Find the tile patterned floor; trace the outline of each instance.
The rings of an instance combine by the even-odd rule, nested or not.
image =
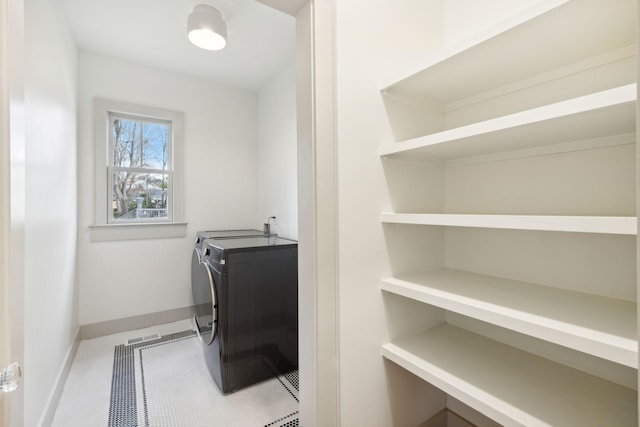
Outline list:
[[[223,396],[209,377],[198,340],[191,329],[191,320],[179,322],[82,341],[75,358],[53,421],[52,427],[98,426],[113,427],[148,426],[153,427],[206,426],[261,427],[298,427],[298,372],[289,373],[228,395]]]

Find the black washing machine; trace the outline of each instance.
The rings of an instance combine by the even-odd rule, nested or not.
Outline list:
[[[206,239],[215,238],[235,238],[260,237],[265,235],[262,231],[251,229],[240,229],[238,230],[221,230],[197,231],[191,263],[191,280],[195,311],[196,313],[194,318],[203,318],[210,314],[211,296],[211,292],[204,287],[198,284],[209,279],[202,277],[207,271],[201,268],[203,248]]]
[[[192,265],[192,283],[194,303],[196,310],[194,318],[197,330],[203,345],[205,359],[212,377],[223,393],[229,393],[283,373],[298,369],[297,241],[261,234],[253,237],[241,236],[211,237],[204,240],[197,265]]]
[[[261,237],[266,235],[262,231],[251,229],[242,229],[238,230],[223,230],[201,231],[197,231],[194,247],[192,254],[191,267],[191,279],[193,295],[195,304],[196,316],[198,316],[198,312],[207,311],[210,301],[207,301],[207,297],[199,295],[201,291],[200,287],[196,286],[197,281],[196,277],[202,274],[199,267],[202,261],[203,246],[206,239],[215,238],[234,238]],[[200,305],[197,304],[200,300]]]

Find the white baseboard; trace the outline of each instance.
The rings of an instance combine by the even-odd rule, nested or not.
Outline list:
[[[83,325],[80,328],[80,339],[90,339],[122,332],[149,327],[161,324],[183,320],[191,318],[195,312],[193,306],[188,306],[175,309],[136,316]]]
[[[74,359],[78,349],[80,341],[80,330],[78,327],[71,344],[65,356],[64,362],[57,376],[54,387],[51,392],[40,420],[38,426],[43,427],[51,425],[62,393]]]

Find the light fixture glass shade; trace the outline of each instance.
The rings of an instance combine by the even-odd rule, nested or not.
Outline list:
[[[206,50],[218,50],[223,49],[226,45],[226,25],[221,14],[216,8],[206,5],[196,5],[193,11],[188,17],[187,27],[189,40],[195,45]]]

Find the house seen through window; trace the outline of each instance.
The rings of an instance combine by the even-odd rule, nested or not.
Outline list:
[[[111,203],[109,223],[172,221],[172,160],[172,122],[143,117],[109,113],[110,131],[110,142],[108,176],[109,199]]]

